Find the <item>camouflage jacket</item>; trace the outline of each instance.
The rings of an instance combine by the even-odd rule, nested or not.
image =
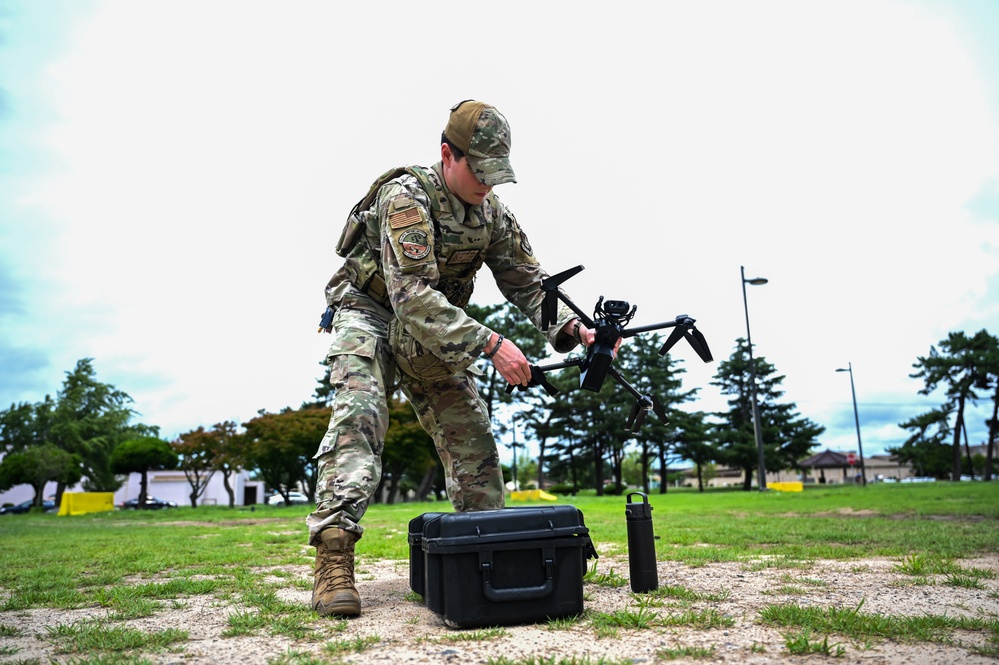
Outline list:
[[[363,223],[363,237],[351,250],[345,263],[327,286],[327,301],[332,307],[362,292],[391,309],[395,323],[409,343],[401,356],[430,352],[451,374],[468,368],[482,352],[492,332],[463,311],[471,296],[477,271],[485,264],[489,267],[502,294],[540,329],[542,293],[539,287],[547,275],[534,256],[529,240],[510,211],[492,192],[480,206],[467,206],[447,190],[439,161],[431,170],[414,167],[425,179],[406,173],[381,186],[368,210],[354,210]],[[564,353],[575,347],[576,339],[559,331],[575,315],[564,305],[546,335],[557,352]],[[364,261],[374,261],[375,280],[368,278],[368,284],[359,283]],[[371,281],[384,282],[384,295],[371,288]],[[433,187],[430,192],[421,185],[421,179]]]

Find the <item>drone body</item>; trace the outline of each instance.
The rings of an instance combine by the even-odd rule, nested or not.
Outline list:
[[[710,362],[712,357],[705,339],[694,325],[695,320],[687,315],[679,315],[673,321],[626,330],[638,307],[621,300],[606,300],[601,295],[596,305],[592,319],[580,310],[559,288],[562,283],[582,270],[584,266],[578,266],[543,280],[542,286],[545,296],[542,306],[542,329],[547,330],[555,319],[559,300],[563,301],[587,327],[595,330],[595,342],[587,350],[585,357],[545,366],[531,365],[532,379],[527,387],[542,385],[551,396],[560,392],[545,379],[543,372],[575,366],[580,368],[580,389],[596,392],[600,390],[607,375],[611,376],[637,400],[627,423],[629,431],[637,431],[649,410],[653,410],[665,424],[668,420],[661,403],[654,396],[640,394],[613,366],[616,347],[620,340],[642,333],[672,327],[673,331],[658,353],[663,357],[681,337],[685,338],[704,362]],[[506,388],[510,393],[515,386],[511,384]]]

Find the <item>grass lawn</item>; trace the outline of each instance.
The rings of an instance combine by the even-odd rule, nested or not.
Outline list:
[[[658,558],[696,565],[716,561],[736,561],[765,553],[798,560],[920,556],[943,560],[999,551],[999,483],[939,483],[810,488],[800,493],[721,491],[701,493],[675,490],[650,496]],[[0,611],[43,606],[73,607],[92,602],[110,586],[137,575],[154,575],[166,570],[191,575],[241,576],[258,567],[302,564],[307,506],[274,507],[260,506],[249,508],[198,507],[155,511],[119,511],[67,517],[50,514],[0,516],[0,587],[8,592],[0,604]],[[368,530],[358,549],[362,557],[408,559],[408,521],[425,512],[451,511],[447,502],[372,505],[362,522]],[[601,555],[626,554],[625,497],[600,497],[585,493],[559,500],[579,507]]]
[[[99,607],[107,610],[107,621],[84,630],[78,625],[58,627],[47,638],[67,645],[68,653],[124,653],[162,649],[187,638],[181,631],[136,632],[116,622],[155,615],[160,609],[183,603],[185,598],[208,595],[242,606],[260,608],[259,612],[234,616],[230,621],[233,634],[256,629],[240,622],[267,622],[271,631],[296,630],[317,619],[308,607],[278,601],[274,580],[284,575],[290,588],[311,588],[311,584],[287,569],[311,565],[312,548],[305,548],[307,506],[253,508],[189,507],[158,511],[120,511],[65,517],[52,514],[0,515],[0,613],[0,635],[18,635],[13,616],[30,609],[73,609]],[[651,496],[658,559],[698,567],[717,562],[743,562],[791,569],[818,561],[883,557],[897,559],[899,570],[914,577],[946,574],[949,584],[977,588],[996,573],[963,566],[959,560],[999,551],[999,482],[931,483],[809,487],[802,493],[673,490]],[[424,512],[450,512],[447,502],[372,505],[363,521],[367,531],[358,547],[359,561],[408,560],[408,521]],[[599,497],[584,493],[558,500],[580,508],[601,558],[627,554],[625,496]],[[851,628],[863,615],[833,616],[819,608],[784,604],[763,609],[760,622],[803,628],[808,635],[871,630],[869,624]],[[999,639],[999,619],[993,617],[974,630],[985,630]],[[901,624],[892,628],[911,638],[926,627]],[[797,647],[806,653],[821,650],[818,639],[806,639]],[[686,590],[676,586],[667,592],[683,596]]]

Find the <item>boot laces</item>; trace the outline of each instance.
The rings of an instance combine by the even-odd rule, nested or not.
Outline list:
[[[328,584],[333,587],[344,586],[353,587],[354,556],[352,552],[343,550],[326,550],[320,554],[320,565],[316,573],[317,580]]]

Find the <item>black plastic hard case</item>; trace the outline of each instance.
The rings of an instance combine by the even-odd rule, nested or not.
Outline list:
[[[465,628],[533,623],[579,615],[583,610],[582,582],[586,569],[586,559],[597,557],[581,512],[573,506],[557,505],[459,513],[426,513],[411,520],[409,527],[410,563],[410,587],[423,597],[426,605],[451,626]]]

